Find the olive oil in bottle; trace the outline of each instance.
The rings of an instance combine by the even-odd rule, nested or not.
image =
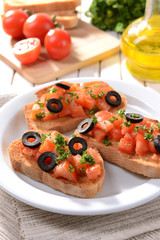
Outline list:
[[[123,53],[127,58],[126,62],[128,70],[138,79],[153,82],[160,82],[160,0],[147,0],[146,4],[145,13],[144,17],[138,19],[131,23],[125,30],[122,35],[121,42],[121,49]]]

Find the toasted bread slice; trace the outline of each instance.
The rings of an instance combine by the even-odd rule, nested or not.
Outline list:
[[[102,142],[95,141],[97,140],[89,136],[82,134],[81,134],[76,130],[75,132],[76,136],[79,136],[84,138],[90,146],[95,147],[100,153],[103,159],[108,162],[112,163],[131,172],[143,175],[144,176],[150,178],[160,178],[160,157],[158,154],[158,159],[159,160],[155,161],[152,159],[153,154],[147,154],[143,156],[142,156],[135,154],[129,154],[118,151],[117,147],[116,142],[112,143],[113,144],[109,146],[105,146]]]
[[[46,172],[40,169],[37,163],[34,158],[35,157],[30,157],[22,153],[21,148],[21,139],[18,139],[11,144],[8,149],[11,165],[15,171],[17,171],[27,176],[32,179],[45,184],[56,190],[63,192],[63,193],[71,195],[82,198],[89,198],[93,197],[98,193],[100,192],[103,186],[104,181],[105,177],[105,172],[104,168],[103,161],[99,153],[97,152],[100,161],[99,163],[101,167],[101,174],[95,181],[91,181],[85,176],[81,176],[79,177],[79,181],[75,183],[69,182],[67,179],[63,178],[56,178],[55,175],[54,170],[49,171],[51,172]]]
[[[27,124],[29,129],[36,130],[36,131],[48,133],[54,131],[52,130],[56,130],[62,133],[68,132],[75,129],[80,122],[86,118],[87,117],[82,117],[74,118],[70,116],[61,117],[57,119],[53,120],[45,120],[47,121],[35,120],[31,119],[31,113],[32,107],[34,103],[30,103],[30,104],[25,105],[24,110],[25,108],[25,116]],[[111,107],[109,111],[113,112],[111,113],[117,113],[120,109],[124,108],[125,110],[127,105],[127,100],[125,96],[122,94],[120,94],[122,99],[121,104],[117,107]],[[48,87],[41,89],[35,93],[39,99],[44,93],[47,93],[47,89],[51,87],[52,86],[48,86]],[[63,83],[69,86],[72,86],[72,83],[71,83],[63,81],[60,83]],[[93,116],[86,112],[87,116],[89,117]],[[108,86],[109,86],[107,83],[105,84]]]
[[[109,138],[110,142],[111,140],[111,145],[105,146],[105,144],[101,141],[97,141],[93,136],[91,133],[86,134],[82,134],[77,131],[79,130],[75,130],[75,135],[84,138],[91,147],[95,147],[100,153],[103,159],[108,162],[112,163],[131,172],[143,175],[144,176],[150,178],[160,178],[160,155],[155,149],[153,150],[153,144],[152,147],[152,152],[150,149],[148,152],[141,154],[137,151],[136,150],[136,144],[135,147],[135,152],[133,149],[133,153],[126,153],[119,150],[118,151],[118,146],[119,142],[113,141],[113,140]],[[157,120],[152,119],[148,118],[144,118],[145,120],[150,121],[154,124],[153,126],[153,130],[154,128],[158,122]],[[141,123],[137,123],[137,125],[141,126]],[[126,148],[129,147],[126,143]],[[110,135],[110,133],[108,133],[108,138]],[[150,145],[152,143],[148,141]],[[134,138],[136,139],[136,135]],[[141,147],[143,148],[142,144]],[[152,131],[152,126],[151,129]]]
[[[75,10],[75,8],[81,4],[81,0],[42,0],[4,0],[3,3],[4,12],[6,12],[9,10],[17,9],[20,8],[29,10],[29,11],[34,13],[39,12],[46,12],[66,10]]]

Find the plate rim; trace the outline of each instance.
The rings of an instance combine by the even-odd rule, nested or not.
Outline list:
[[[150,179],[145,183],[134,188],[128,190],[124,192],[112,196],[100,198],[83,199],[75,198],[77,197],[69,198],[66,194],[66,197],[61,196],[57,196],[49,193],[43,192],[42,190],[36,189],[36,193],[39,197],[42,192],[45,194],[51,194],[50,199],[57,200],[58,197],[58,201],[63,202],[72,203],[72,209],[67,209],[57,206],[53,206],[49,201],[47,207],[42,201],[38,202],[31,198],[31,196],[27,199],[23,194],[19,194],[15,191],[9,187],[8,182],[5,184],[6,178],[5,174],[0,169],[0,187],[9,194],[21,201],[34,207],[42,209],[47,211],[59,213],[63,214],[76,215],[99,215],[112,213],[127,210],[139,206],[152,200],[160,195],[160,179]],[[124,81],[118,80],[108,80],[102,77],[82,77],[78,78],[72,78],[57,80],[59,81],[54,81],[47,83],[34,87],[23,94],[23,93],[17,96],[2,106],[0,110],[0,114],[6,111],[8,107],[16,102],[21,98],[25,98],[32,93],[34,98],[34,92],[42,88],[53,84],[56,82],[60,82],[64,81],[75,82],[91,81],[100,80],[105,81],[111,85],[122,83],[126,87],[137,87],[139,88],[138,92],[144,91],[147,93],[154,93],[156,98],[160,98],[160,96],[156,92],[151,89],[148,89],[142,86]],[[133,193],[137,194],[142,191],[145,191],[145,196],[138,197],[136,202],[131,198],[127,198],[127,202],[123,202],[123,196],[129,194],[131,197]],[[1,144],[0,153],[0,157],[4,157],[2,153],[2,134],[0,134],[0,146]],[[26,187],[33,188],[35,190],[33,186],[27,185],[27,183],[23,183]],[[100,206],[96,209],[92,209],[95,204]],[[110,203],[114,200],[120,204],[114,204]],[[147,194],[146,189],[150,188],[150,194]],[[10,169],[10,174],[14,174],[14,170]],[[87,203],[88,207],[84,207],[84,202]],[[83,207],[79,207],[79,204],[81,205],[83,202]],[[116,88],[119,88],[118,84]],[[103,202],[99,202],[100,199]],[[107,208],[109,204],[110,208]],[[76,209],[77,205],[78,207],[80,208]],[[140,98],[141,100],[142,94]]]

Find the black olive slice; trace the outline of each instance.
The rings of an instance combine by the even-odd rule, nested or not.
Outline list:
[[[133,113],[126,113],[125,116],[126,116],[126,120],[132,123],[138,123],[143,121],[143,116],[141,114]]]
[[[120,105],[121,103],[121,96],[119,95],[120,94],[115,91],[109,91],[105,96],[105,100],[110,106],[114,106],[115,107]],[[112,96],[116,97],[116,102],[111,100],[110,96],[111,97]]]
[[[62,102],[58,99],[54,98],[53,98],[49,100],[48,99],[46,106],[49,111],[55,113],[59,113],[61,110],[62,112],[63,106]],[[53,107],[52,104],[54,104],[58,105],[56,108],[55,105]]]
[[[92,122],[91,118],[88,118],[84,120],[78,125],[77,129],[79,133],[86,134],[91,131],[94,127],[94,123]],[[86,125],[85,127],[83,126]]]
[[[57,164],[56,161],[57,161],[57,157],[55,153],[51,152],[45,152],[41,154],[38,159],[38,165],[42,170],[47,172],[52,170],[53,169],[54,169]],[[52,162],[51,160],[51,163],[47,164],[45,164],[45,160],[48,158],[51,158]]]
[[[33,131],[29,131],[25,133],[24,133],[22,137],[22,142],[25,147],[28,147],[34,149],[32,148],[36,148],[40,146],[41,142],[41,138],[40,134]],[[31,138],[33,138],[36,140],[32,142],[30,142],[27,140]]]
[[[55,85],[62,88],[66,90],[69,90],[70,88],[70,86],[60,83],[56,83]]]
[[[81,154],[79,155],[83,154],[83,153],[87,148],[87,142],[85,141],[86,140],[80,137],[75,137],[70,140],[68,146],[69,144],[69,148],[72,154],[74,155]],[[82,146],[83,147],[77,150],[74,148],[74,144],[76,143],[80,143]]]
[[[154,146],[158,153],[160,153],[160,135],[157,135],[154,140]]]

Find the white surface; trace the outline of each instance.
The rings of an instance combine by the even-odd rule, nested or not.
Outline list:
[[[81,199],[66,195],[50,188],[42,184],[32,180],[25,176],[16,172],[11,168],[8,156],[7,148],[10,143],[18,138],[20,138],[27,127],[24,116],[24,110],[23,112],[24,105],[31,102],[35,99],[34,92],[38,89],[34,88],[29,92],[21,95],[11,101],[1,108],[0,113],[0,124],[1,128],[0,135],[0,161],[1,165],[0,170],[0,185],[3,189],[16,198],[28,204],[48,211],[66,214],[81,215],[92,215],[112,213],[132,208],[138,206],[151,200],[158,196],[160,192],[160,179],[154,179],[150,180],[128,172],[118,167],[108,163],[105,163],[106,177],[103,189],[95,198],[89,199]],[[143,87],[134,85],[120,81],[115,81],[106,81],[117,91],[126,95],[128,103],[127,111],[132,111],[143,114],[146,116],[160,119],[160,115],[157,115],[157,110],[159,107],[160,96],[154,92]],[[97,80],[97,78],[78,78],[70,81],[81,81]],[[42,84],[41,86],[38,88],[42,88]]]

